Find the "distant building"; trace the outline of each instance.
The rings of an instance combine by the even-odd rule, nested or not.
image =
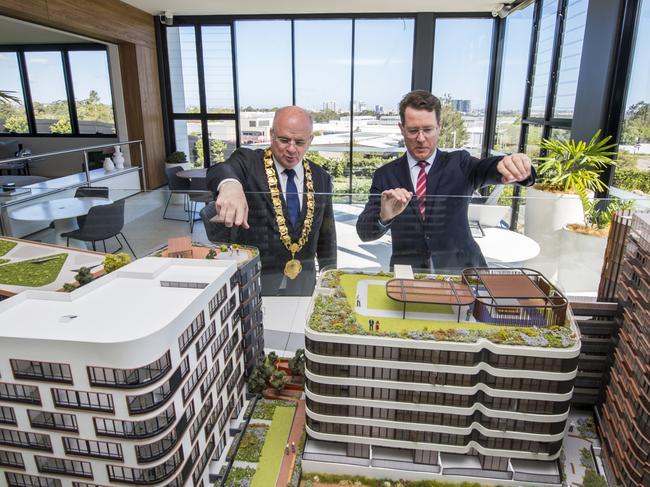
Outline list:
[[[250,112],[242,111],[240,114],[240,121],[241,143],[245,145],[248,144],[262,144],[270,141],[270,130],[275,112]]]
[[[334,101],[325,101],[327,102],[323,102],[323,111],[330,110],[336,112],[338,112],[337,107],[337,103]]]
[[[606,389],[604,401],[600,409],[599,428],[604,440],[602,454],[610,484],[618,484],[628,487],[645,487],[650,485],[650,377],[648,372],[650,365],[650,285],[650,213],[635,213],[632,218],[631,228],[624,244],[625,253],[617,286],[618,300],[623,309],[623,320],[609,373],[610,381]]]
[[[467,113],[471,112],[471,100],[463,99],[452,99],[451,102],[451,106],[456,110],[460,112]]]
[[[382,105],[375,105],[375,113],[378,114],[383,114],[384,112],[384,106]]]
[[[71,293],[28,291],[0,303],[0,424],[0,461],[6,485],[14,486],[163,485],[210,485],[210,470],[218,471],[231,438],[231,420],[238,417],[244,405],[245,384],[241,325],[238,319],[239,299],[230,279],[237,271],[233,261],[143,258]]]

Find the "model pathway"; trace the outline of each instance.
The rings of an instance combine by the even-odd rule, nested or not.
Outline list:
[[[276,487],[286,487],[291,479],[292,474],[297,457],[300,455],[299,449],[301,436],[304,430],[305,420],[305,400],[301,398],[298,402],[288,440],[289,445],[295,442],[296,448],[295,454],[289,451],[289,454],[284,455],[281,467],[276,482]]]

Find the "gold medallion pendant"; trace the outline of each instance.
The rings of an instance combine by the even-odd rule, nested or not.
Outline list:
[[[293,280],[299,275],[302,269],[302,266],[299,260],[293,258],[285,264],[284,271],[284,275]]]
[[[303,247],[307,243],[313,222],[315,205],[314,190],[312,175],[308,162],[303,159],[303,169],[304,167],[307,204],[306,203],[307,210],[303,224],[301,234],[297,242],[292,242],[283,212],[278,183],[273,166],[274,165],[270,149],[267,149],[264,154],[264,163],[274,212],[279,235],[284,246],[291,254],[291,259],[286,262],[284,269],[284,275],[290,279],[294,279],[299,275],[302,270],[301,262],[294,257]]]

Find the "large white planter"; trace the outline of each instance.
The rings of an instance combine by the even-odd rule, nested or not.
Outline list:
[[[540,246],[540,255],[528,263],[530,267],[537,270],[554,283],[560,284],[560,275],[561,235],[563,227],[570,223],[584,223],[584,214],[581,200],[577,194],[568,194],[543,191],[533,187],[528,189],[525,207],[525,225],[524,234],[536,241]]]
[[[561,246],[559,268],[559,284],[567,293],[596,294],[598,289],[607,242],[607,238],[579,233],[564,227],[561,232]]]
[[[525,221],[525,234],[538,242],[550,234],[562,230],[564,226],[570,223],[584,223],[584,214],[581,200],[577,194],[569,194],[549,192],[536,189],[533,187],[528,189],[526,200]]]

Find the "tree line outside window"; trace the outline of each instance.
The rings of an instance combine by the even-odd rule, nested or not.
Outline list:
[[[10,96],[0,106],[0,135],[11,136],[72,136],[115,137],[116,127],[107,51],[104,46],[88,44],[78,45],[67,45],[1,46],[0,51],[0,91]]]

